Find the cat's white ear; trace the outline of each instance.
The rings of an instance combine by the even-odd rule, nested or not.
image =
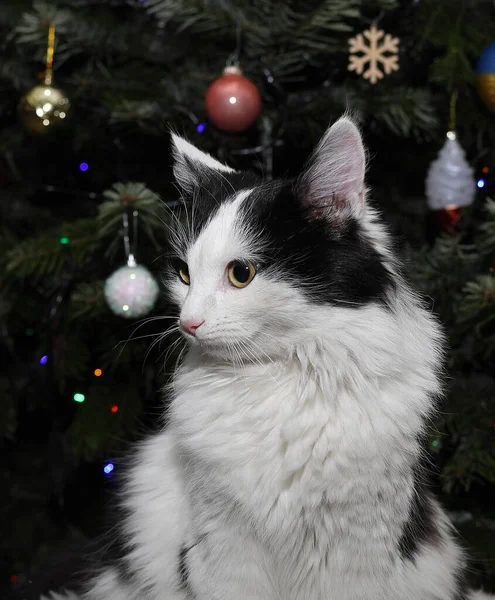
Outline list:
[[[365,181],[366,156],[360,132],[354,123],[348,117],[342,117],[329,128],[317,146],[305,171],[299,179],[299,193],[304,204],[316,218],[327,218],[338,224],[351,217],[359,218],[364,206],[365,196]]]
[[[200,184],[201,179],[215,173],[232,173],[234,170],[218,161],[209,154],[202,151],[195,146],[176,134],[172,134],[172,148],[174,160],[174,176],[177,182],[184,191],[190,193]]]

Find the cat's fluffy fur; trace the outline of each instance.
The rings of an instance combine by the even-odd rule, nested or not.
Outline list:
[[[189,206],[187,225],[175,233],[176,254],[189,265],[190,287],[172,273],[169,287],[180,308],[182,320],[205,321],[190,340],[190,350],[175,376],[168,428],[141,444],[129,473],[124,496],[123,555],[94,578],[84,598],[94,600],[464,600],[485,597],[467,591],[464,579],[465,559],[446,516],[428,489],[422,443],[439,391],[442,337],[436,322],[404,282],[385,229],[366,201],[364,184],[365,154],[358,129],[345,117],[328,130],[302,176],[296,180],[265,183],[228,168],[174,135],[175,173]],[[240,290],[229,285],[225,269],[232,260],[251,261],[258,270],[251,284]]]

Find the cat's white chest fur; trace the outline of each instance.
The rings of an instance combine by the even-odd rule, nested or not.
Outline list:
[[[172,409],[172,421],[184,459],[183,463],[194,505],[202,508],[195,515],[194,534],[199,536],[215,528],[224,526],[236,530],[240,544],[243,537],[258,544],[256,554],[270,574],[275,589],[284,590],[284,598],[355,598],[375,584],[378,598],[393,577],[394,555],[406,513],[411,486],[403,470],[404,454],[415,442],[402,437],[399,448],[397,425],[382,412],[384,404],[374,403],[373,390],[368,390],[365,410],[362,402],[352,396],[353,386],[342,385],[332,388],[331,372],[315,372],[314,365],[303,365],[295,358],[291,364],[237,367],[204,367],[193,354],[186,362],[176,381],[176,396]],[[352,589],[347,584],[346,572],[355,573]],[[388,511],[377,511],[374,507],[385,501]],[[388,393],[377,388],[374,393]],[[362,573],[362,583],[356,573]]]

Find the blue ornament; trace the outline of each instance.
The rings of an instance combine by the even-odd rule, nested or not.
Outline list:
[[[476,80],[478,92],[485,105],[491,110],[495,112],[495,42],[492,42],[482,53],[478,61],[476,68]]]

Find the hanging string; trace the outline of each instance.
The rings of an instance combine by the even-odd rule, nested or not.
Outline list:
[[[226,62],[227,66],[233,66],[238,67],[240,63],[241,41],[241,33],[242,35],[241,26],[241,21],[240,10],[237,15],[236,24],[236,45],[235,50],[231,53]]]
[[[376,18],[370,20],[371,25],[373,25],[378,28],[378,24],[381,22],[385,15],[385,11],[383,8]]]
[[[123,230],[122,235],[125,253],[127,261],[127,266],[132,267],[136,266],[135,253],[136,253],[138,229],[138,211],[134,210],[132,214],[133,218],[132,229],[132,247],[131,242],[129,220],[128,214],[126,210],[123,211]]]
[[[457,89],[451,94],[450,105],[449,128],[450,131],[455,132],[456,128],[456,106],[458,95]]]
[[[273,144],[272,125],[271,120],[267,117],[262,118],[262,131],[261,135],[262,147],[262,152],[264,168],[264,176],[267,181],[273,181]]]
[[[133,230],[132,249],[132,253],[134,257],[136,254],[137,248],[138,226],[138,211],[134,209],[133,214]]]
[[[55,25],[51,24],[48,31],[48,43],[46,57],[46,67],[44,79],[46,85],[51,85],[53,76],[53,62],[55,42]]]
[[[127,211],[124,210],[122,215],[123,221],[123,230],[122,235],[125,253],[128,264],[128,266],[134,266],[130,264],[132,254],[131,253],[130,248],[129,225],[129,221]]]

